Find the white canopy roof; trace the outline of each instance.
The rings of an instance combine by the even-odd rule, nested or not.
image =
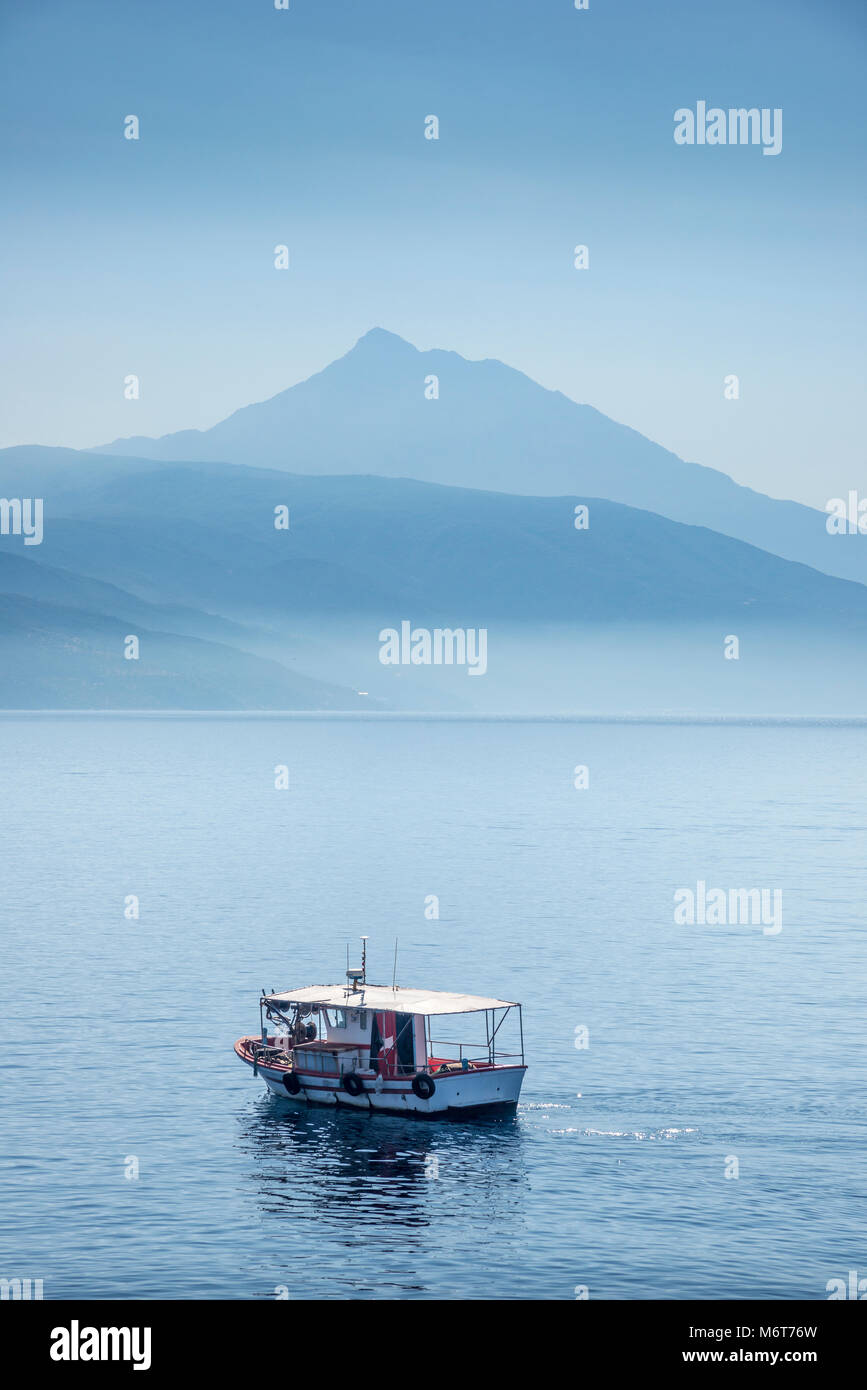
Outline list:
[[[345,985],[318,985],[289,990],[265,996],[279,1006],[294,1003],[318,1004],[331,1007],[372,1009],[424,1015],[456,1014],[512,1007],[514,1002],[466,994],[398,987],[394,989],[376,985],[364,985],[348,991]]]

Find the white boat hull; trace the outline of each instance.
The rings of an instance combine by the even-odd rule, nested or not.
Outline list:
[[[385,1079],[374,1074],[359,1076],[365,1090],[357,1096],[349,1094],[338,1077],[256,1064],[256,1072],[273,1094],[297,1104],[338,1105],[363,1111],[379,1111],[398,1114],[412,1113],[427,1116],[442,1116],[452,1113],[501,1108],[514,1108],[518,1102],[526,1068],[522,1065],[496,1066],[465,1071],[459,1070],[433,1074],[434,1093],[428,1098],[419,1097],[412,1088],[411,1078]],[[297,1094],[289,1094],[284,1082],[288,1075],[296,1075],[301,1086]]]
[[[367,1111],[374,1110],[395,1113],[417,1113],[425,1115],[440,1115],[450,1112],[500,1106],[515,1106],[519,1098],[525,1067],[515,1067],[472,1073],[453,1073],[434,1077],[436,1089],[430,1099],[423,1099],[403,1083],[384,1081],[380,1087],[372,1080],[362,1094],[355,1098],[333,1083],[328,1085],[319,1077],[300,1077],[303,1090],[296,1096],[287,1095],[282,1076],[270,1076],[260,1068],[260,1074],[269,1090],[285,1099],[303,1104],[340,1105]]]

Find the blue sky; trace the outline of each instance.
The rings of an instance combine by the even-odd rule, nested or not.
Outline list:
[[[850,0],[660,4],[595,0],[581,13],[567,0],[365,0],[290,0],[289,12],[274,11],[273,0],[105,0],[2,3],[2,167],[6,261],[2,445],[26,442],[88,446],[123,435],[206,426],[317,371],[378,323],[418,344],[502,359],[677,451],[764,491],[813,503],[867,485],[861,414],[864,378],[864,133],[865,11]],[[710,104],[783,108],[783,153],[765,158],[757,147],[678,147],[673,140],[673,112],[700,99]],[[134,112],[142,122],[139,142],[123,140],[123,118]],[[590,245],[590,271],[571,265],[576,242]],[[741,400],[723,400],[723,377],[740,376]],[[126,374],[141,377],[141,400],[123,400]],[[290,271],[272,268],[277,243],[290,246]],[[422,138],[427,114],[440,118],[440,140]]]

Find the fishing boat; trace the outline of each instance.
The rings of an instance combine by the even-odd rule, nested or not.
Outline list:
[[[357,1109],[442,1117],[453,1113],[515,1111],[526,1071],[520,1003],[468,994],[369,984],[366,980],[366,938],[362,938],[362,967],[346,970],[346,984],[308,986],[260,994],[260,1033],[236,1040],[234,1053],[260,1077],[271,1092],[300,1104],[341,1105]],[[447,1021],[459,1015],[476,1015],[476,1041],[436,1039],[432,1031],[453,1032]],[[516,1046],[516,1052],[504,1052],[504,1045]],[[510,1033],[515,1042],[504,1044]]]

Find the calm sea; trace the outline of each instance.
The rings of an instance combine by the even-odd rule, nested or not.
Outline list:
[[[827,1280],[867,1274],[864,997],[867,729],[850,726],[351,721],[216,717],[4,717],[0,719],[3,1101],[1,1277],[43,1279],[45,1297],[306,1298],[573,1298],[585,1286],[591,1298],[824,1298]],[[398,936],[398,983],[522,999],[529,1070],[517,1117],[501,1122],[430,1122],[290,1109],[233,1057],[233,1039],[257,1028],[259,989],[339,980],[360,933],[369,934],[369,978],[390,984]],[[675,924],[674,893],[701,880],[710,888],[782,890],[782,926]],[[589,787],[575,789],[575,767],[589,768]],[[289,789],[274,788],[279,765],[289,768]],[[431,894],[439,899],[439,919],[424,916]]]

